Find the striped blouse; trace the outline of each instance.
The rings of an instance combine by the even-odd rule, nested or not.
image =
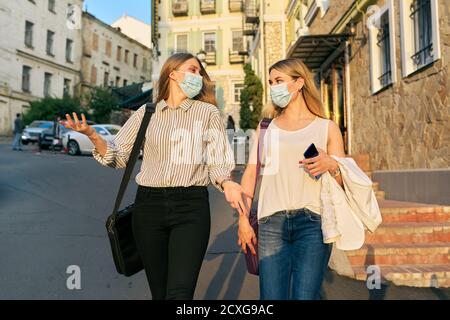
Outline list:
[[[186,99],[178,108],[170,108],[164,100],[159,102],[151,119],[146,133],[143,145],[143,159],[140,170],[135,179],[138,185],[153,187],[170,187],[207,186],[210,180],[219,191],[224,192],[217,182],[218,178],[230,175],[235,166],[233,153],[229,144],[220,112],[217,107],[211,104],[196,100]],[[137,110],[127,121],[117,134],[114,141],[107,141],[107,153],[103,157],[94,146],[92,151],[93,157],[102,165],[118,169],[125,168],[145,112],[145,105]]]

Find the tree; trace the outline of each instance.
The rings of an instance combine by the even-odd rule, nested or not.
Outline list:
[[[110,89],[106,88],[96,87],[89,93],[88,93],[86,98],[87,106],[91,109],[92,120],[98,123],[109,123],[110,121],[111,113],[116,110],[119,110],[118,101],[114,95],[112,94]]]
[[[244,83],[244,87],[241,92],[241,95],[240,99],[241,103],[240,114],[240,126],[243,130],[252,129],[256,129],[260,120],[263,103],[263,86],[261,80],[257,77],[255,73],[252,69],[250,64],[244,65],[245,78]]]
[[[85,111],[80,105],[79,99],[71,97],[57,98],[52,98],[48,97],[40,100],[31,102],[29,111],[25,114],[23,118],[26,125],[30,124],[33,120],[42,120],[53,121],[55,117],[59,116],[61,119],[65,119],[65,114],[75,112],[80,113]]]

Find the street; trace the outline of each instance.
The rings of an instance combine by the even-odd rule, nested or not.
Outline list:
[[[123,171],[103,167],[90,156],[71,157],[64,154],[45,151],[36,155],[34,146],[23,146],[24,152],[12,152],[8,140],[0,144],[0,257],[0,299],[150,299],[151,295],[143,272],[129,278],[117,274],[112,259],[104,223],[111,212]],[[209,248],[202,267],[195,299],[259,299],[258,278],[247,274],[244,258],[236,244],[236,226],[232,211],[221,194],[210,186],[210,200],[212,216],[212,226]],[[365,283],[342,277],[329,270],[324,283],[323,299],[450,299],[450,289],[396,287],[388,284],[383,285],[382,289],[369,291]],[[81,289],[69,290],[66,283],[72,272],[67,273],[68,266],[79,266],[81,273]],[[121,207],[132,202],[136,189],[136,183],[132,179]],[[139,170],[140,164],[139,160],[134,173]]]

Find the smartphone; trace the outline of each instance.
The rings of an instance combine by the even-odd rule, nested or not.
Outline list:
[[[312,143],[303,154],[306,159],[313,158],[319,155],[319,153],[317,149],[314,144],[315,143]],[[321,175],[317,175],[319,176],[314,176],[315,179],[318,180],[320,179]]]

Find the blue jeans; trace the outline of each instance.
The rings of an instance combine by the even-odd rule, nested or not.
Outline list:
[[[13,144],[12,145],[12,149],[15,150],[20,149],[21,145],[21,133],[15,133],[14,138]]]
[[[331,253],[332,245],[323,243],[321,227],[321,216],[303,207],[302,209],[276,212],[274,215],[260,219],[258,239],[260,282],[260,300],[320,300],[320,291]]]

